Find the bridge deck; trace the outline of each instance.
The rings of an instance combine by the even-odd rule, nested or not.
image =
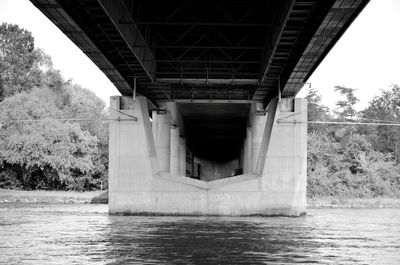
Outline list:
[[[132,95],[135,77],[138,92],[143,94],[156,105],[161,101],[175,99],[213,99],[248,100],[264,102],[277,95],[279,87],[283,96],[294,96],[318,65],[366,4],[369,0],[224,0],[218,1],[204,0],[31,0],[40,10],[64,32],[109,78],[123,95]]]

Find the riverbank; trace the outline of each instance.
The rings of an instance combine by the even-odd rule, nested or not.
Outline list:
[[[107,191],[94,191],[86,192],[64,191],[46,191],[40,190],[30,191],[16,190],[0,189],[0,203],[108,203],[108,195]]]
[[[369,198],[353,198],[331,197],[320,197],[316,198],[307,198],[307,207],[321,207],[344,208],[400,208],[400,198],[389,198],[385,197]]]
[[[107,191],[94,191],[86,192],[64,191],[45,191],[41,190],[31,191],[16,190],[0,189],[0,203],[82,203],[108,203],[108,195]],[[316,198],[307,198],[307,206],[310,207],[353,208],[400,208],[400,198],[388,198],[384,197],[372,198],[349,198],[327,197],[320,197]]]

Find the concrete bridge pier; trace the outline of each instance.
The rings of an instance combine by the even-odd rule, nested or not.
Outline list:
[[[206,159],[202,157],[208,153],[198,153],[196,146],[198,136],[213,140],[217,136],[197,134],[186,128],[186,122],[190,122],[189,105],[169,102],[157,111],[153,111],[150,119],[146,98],[137,96],[136,101],[129,97],[112,97],[110,105],[112,112],[110,126],[109,203],[109,213],[154,214],[216,215],[278,215],[297,216],[306,212],[306,102],[302,99],[273,99],[266,109],[256,102],[248,106],[247,121],[242,124],[235,124],[242,132],[243,138],[232,138],[228,130],[224,130],[224,135],[218,135],[219,142],[228,139],[237,139],[239,148],[236,159],[232,160],[230,152],[229,163],[225,162],[224,157],[213,158],[212,154]],[[189,151],[200,170],[198,179],[194,179],[186,155]],[[218,113],[212,113],[212,117],[206,116],[203,121],[205,127],[213,118],[224,124],[228,124],[218,119]],[[229,175],[220,173],[235,171],[241,174]],[[227,105],[221,105],[217,107],[229,109]],[[201,106],[196,105],[196,110],[201,111]]]

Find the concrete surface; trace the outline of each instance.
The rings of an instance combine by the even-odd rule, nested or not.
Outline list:
[[[171,164],[171,144],[171,125],[169,121],[170,113],[158,114],[151,125],[145,98],[139,96],[134,103],[131,98],[124,98],[125,103],[131,100],[131,104],[120,104],[122,97],[112,97],[110,106],[135,117],[139,120],[121,120],[128,118],[121,113],[113,112],[112,118],[119,119],[110,123],[110,171],[109,205],[110,213],[192,215],[274,215],[297,216],[304,214],[306,210],[306,103],[304,99],[283,99],[283,103],[279,103],[279,117],[274,125],[264,167],[261,174],[248,172],[243,175],[206,182],[174,174],[165,167],[168,154],[168,168]],[[254,111],[250,113],[247,137],[252,139],[251,153],[249,149],[249,140],[242,139],[247,147],[245,151],[247,164],[255,165],[253,158],[258,159],[260,150],[267,115],[257,115]],[[157,148],[155,142],[153,132],[157,132]],[[123,108],[128,105],[133,106],[128,109]],[[252,153],[251,162],[248,154]],[[160,116],[165,118],[160,122]],[[182,124],[173,124],[178,127]],[[250,127],[252,132],[249,137]]]

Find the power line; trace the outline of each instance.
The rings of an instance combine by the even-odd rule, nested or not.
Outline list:
[[[96,109],[87,109],[79,111],[69,110],[60,110],[64,115],[71,116],[67,114],[70,114],[73,115],[73,116],[79,114],[88,113],[99,114],[99,111]],[[110,110],[118,112],[118,113],[123,115],[129,117],[134,120],[137,121],[137,117],[134,116],[123,112],[123,111],[109,107],[108,110]],[[49,115],[43,115],[41,119],[46,118],[51,118],[51,114]],[[93,118],[93,120],[98,120],[100,119]],[[71,117],[71,119],[74,119],[74,117]],[[55,119],[59,119],[57,118],[52,118]],[[82,119],[84,119],[83,117]],[[107,112],[107,109],[106,110]]]
[[[101,119],[83,118],[54,118],[36,119],[15,119],[11,121],[22,122],[31,122],[50,121],[137,121],[137,120],[136,116],[135,119],[131,118],[127,119],[123,119],[119,118],[115,119]],[[5,122],[4,121],[0,121],[0,123],[1,125],[1,122]]]
[[[378,123],[362,122],[345,122],[327,121],[316,121],[298,122],[294,121],[286,122],[278,121],[278,123],[298,123],[317,124],[327,124],[346,125],[360,125],[379,126],[400,126],[400,123],[385,123],[387,122],[382,123]]]
[[[306,123],[311,124],[329,124],[348,125],[361,125],[380,126],[400,126],[400,123],[391,123],[383,122],[385,123],[377,122],[372,123],[370,122],[345,122],[319,121],[309,121]]]
[[[125,116],[129,117],[129,119],[113,118],[115,119],[105,118],[55,118],[51,118],[48,116],[42,117],[44,118],[34,119],[12,119],[12,121],[25,122],[30,122],[51,121],[138,121],[138,118],[132,115],[125,113],[124,112],[110,107],[109,110],[112,110],[117,112]],[[75,114],[80,113],[84,113],[95,112],[95,110],[88,110],[90,111],[85,111],[75,112]],[[6,121],[2,120],[4,121],[0,121],[0,126],[1,128],[1,123]]]

